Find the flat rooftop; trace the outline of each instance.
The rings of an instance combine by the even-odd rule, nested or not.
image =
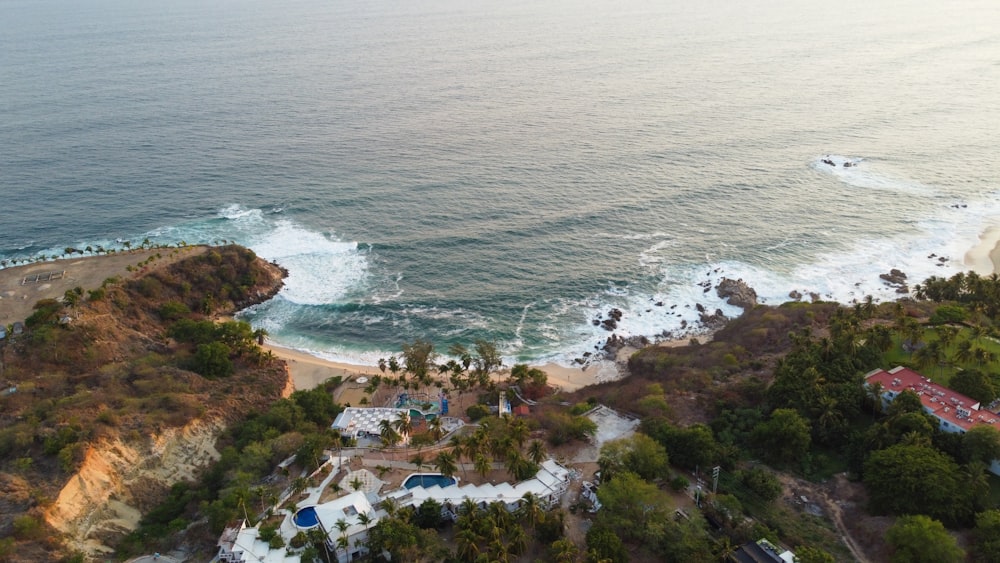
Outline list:
[[[1000,415],[981,409],[978,401],[936,383],[911,369],[899,366],[888,371],[880,369],[870,372],[865,376],[868,384],[877,382],[882,384],[884,391],[898,394],[905,390],[913,391],[919,397],[924,408],[938,418],[965,430],[980,424],[986,424],[1000,429]]]

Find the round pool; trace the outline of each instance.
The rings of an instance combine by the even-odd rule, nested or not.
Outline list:
[[[429,488],[436,485],[444,488],[456,484],[457,480],[453,477],[450,477],[439,474],[411,474],[403,483],[403,487],[410,489],[417,487]]]
[[[299,529],[310,529],[316,527],[318,524],[318,517],[314,507],[311,506],[300,509],[293,517],[293,522]]]

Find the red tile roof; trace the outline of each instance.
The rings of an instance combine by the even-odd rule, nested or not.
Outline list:
[[[980,410],[980,404],[973,399],[935,383],[918,373],[905,367],[897,367],[888,371],[877,369],[865,375],[868,384],[876,382],[881,383],[885,392],[891,391],[897,394],[908,389],[916,393],[920,398],[924,409],[939,419],[963,430],[967,430],[978,424],[988,424],[1000,429],[1000,416],[987,410]]]

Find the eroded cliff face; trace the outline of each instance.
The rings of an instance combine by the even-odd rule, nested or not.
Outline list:
[[[110,544],[136,528],[143,512],[161,500],[166,490],[179,481],[193,479],[198,471],[220,457],[214,443],[225,427],[223,421],[196,420],[183,427],[170,429],[140,443],[128,442],[118,439],[101,441],[90,447],[80,468],[67,482],[45,516],[48,523],[65,534],[70,546],[93,556],[112,552]]]

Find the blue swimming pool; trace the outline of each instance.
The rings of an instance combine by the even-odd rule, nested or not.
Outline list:
[[[403,487],[410,489],[417,487],[431,487],[437,485],[443,488],[458,483],[454,477],[449,477],[439,474],[411,474],[403,483]]]
[[[315,508],[310,506],[300,509],[293,517],[293,521],[296,526],[302,529],[310,529],[318,525],[318,517]]]

